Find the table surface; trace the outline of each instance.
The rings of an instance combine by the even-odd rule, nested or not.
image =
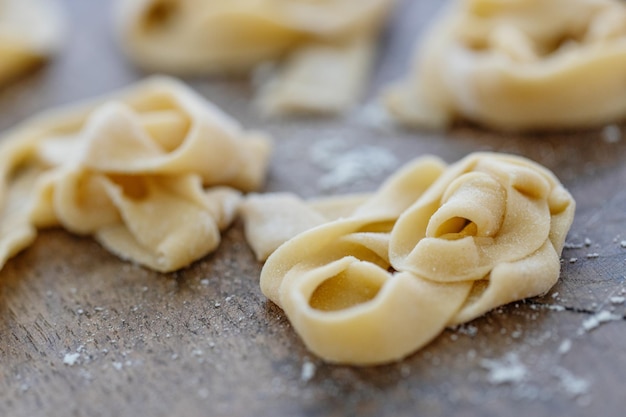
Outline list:
[[[209,415],[240,416],[325,416],[362,415],[501,416],[513,409],[516,415],[624,416],[626,376],[626,304],[618,302],[626,293],[626,250],[621,244],[626,236],[626,139],[608,142],[600,129],[579,132],[524,135],[496,133],[463,124],[443,133],[407,131],[378,123],[372,104],[382,87],[405,73],[416,38],[438,7],[436,1],[406,0],[399,5],[393,24],[381,40],[381,51],[364,104],[349,116],[337,119],[263,120],[248,104],[254,90],[243,80],[187,79],[198,91],[249,127],[263,129],[275,138],[276,144],[266,191],[292,191],[307,197],[373,189],[400,164],[422,154],[435,154],[452,163],[476,149],[519,153],[540,162],[558,175],[577,200],[577,214],[564,250],[560,282],[546,296],[508,305],[459,328],[446,330],[426,347],[401,362],[383,366],[360,368],[325,364],[306,350],[280,309],[265,299],[257,285],[260,269],[244,239],[240,221],[228,230],[218,250],[178,273],[160,274],[120,261],[88,237],[75,236],[63,230],[43,230],[33,245],[8,262],[0,274],[0,416],[190,416]],[[65,49],[54,61],[0,90],[0,129],[5,129],[41,110],[110,91],[145,77],[122,58],[112,28],[108,2],[93,0],[66,0],[69,30]],[[333,178],[330,167],[321,165],[314,155],[330,142],[355,156],[364,148],[385,154],[396,163],[331,186],[322,179]],[[595,314],[608,311],[619,319],[603,322]]]

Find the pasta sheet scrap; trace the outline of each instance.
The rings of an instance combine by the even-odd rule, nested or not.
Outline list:
[[[8,258],[26,247],[35,239],[37,228],[61,226],[74,233],[92,235],[105,247],[120,257],[139,263],[157,271],[168,272],[184,267],[215,249],[220,241],[220,232],[232,222],[241,199],[241,191],[257,190],[263,183],[271,147],[269,139],[259,134],[244,131],[236,122],[180,82],[169,78],[155,77],[95,103],[49,113],[28,121],[6,135],[0,143],[0,265],[4,265]]]
[[[344,111],[355,102],[367,77],[375,49],[375,37],[395,0],[331,0],[317,1],[285,0],[232,0],[226,1],[204,0],[119,0],[119,31],[122,44],[130,59],[146,69],[178,74],[217,74],[247,72],[264,62],[282,60],[285,64],[262,84],[258,101],[263,111],[269,114],[282,114],[298,112],[314,112],[331,113]]]
[[[455,118],[463,118],[500,130],[566,129],[595,126],[623,119],[626,115],[626,84],[622,81],[626,68],[626,5],[620,0],[457,0],[434,22],[419,46],[413,67],[407,81],[392,89],[386,98],[390,112],[405,124],[433,128],[447,127]]]
[[[49,57],[61,47],[64,29],[63,17],[59,6],[56,0],[0,0],[0,85],[22,72],[31,68]]]
[[[544,294],[556,283],[560,270],[559,256],[574,215],[575,202],[553,174],[538,164],[520,157],[493,153],[475,153],[450,166],[433,157],[417,159],[394,174],[374,194],[367,196],[350,196],[311,203],[286,195],[251,197],[242,206],[247,236],[258,257],[271,253],[262,269],[260,283],[263,293],[283,309],[297,332],[311,351],[328,361],[361,365],[386,363],[407,356],[437,336],[444,328],[469,321],[494,308],[516,300]],[[271,222],[273,204],[286,200],[292,201]]]

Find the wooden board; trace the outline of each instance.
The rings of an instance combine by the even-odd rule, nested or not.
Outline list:
[[[174,274],[160,274],[120,261],[87,237],[78,237],[61,230],[43,231],[33,246],[9,261],[0,274],[0,416],[352,416],[490,416],[513,415],[624,416],[626,376],[626,304],[616,302],[626,291],[626,201],[626,139],[611,143],[603,139],[601,129],[573,133],[530,135],[501,134],[461,125],[446,133],[411,132],[386,128],[372,120],[366,106],[345,119],[313,119],[284,122],[262,120],[248,104],[253,91],[244,80],[187,80],[204,95],[249,127],[266,130],[277,142],[267,186],[267,191],[293,191],[308,197],[340,192],[372,190],[394,169],[363,173],[361,181],[339,182],[327,189],[321,179],[330,172],[312,156],[331,140],[348,153],[370,146],[394,158],[397,165],[428,152],[452,162],[475,150],[505,151],[528,156],[553,170],[572,192],[579,206],[563,257],[561,280],[548,296],[506,306],[462,327],[446,331],[424,349],[397,364],[364,368],[327,365],[306,351],[280,309],[265,299],[257,286],[260,268],[245,242],[240,222],[228,230],[218,251]],[[70,29],[65,50],[55,61],[0,91],[0,128],[4,129],[42,109],[107,92],[144,77],[121,57],[112,30],[108,1],[67,0]],[[391,28],[381,42],[381,53],[366,103],[374,99],[382,86],[402,75],[408,64],[414,40],[438,6],[438,1],[406,0],[400,5]],[[585,331],[602,310],[623,317]]]

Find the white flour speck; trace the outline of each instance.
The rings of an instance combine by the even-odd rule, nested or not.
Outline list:
[[[571,350],[572,343],[570,339],[564,339],[559,346],[558,351],[559,354],[563,355],[567,353]]]
[[[612,296],[614,297],[610,297],[609,301],[613,304],[623,304],[626,300],[626,298],[623,296]]]
[[[582,326],[582,331],[590,331],[598,327],[602,324],[611,321],[621,320],[621,316],[612,313],[606,310],[604,310],[590,317],[583,321]]]
[[[382,130],[391,128],[393,125],[393,120],[386,110],[378,100],[374,100],[365,104],[360,108],[355,110],[349,117],[354,121],[364,125]]]
[[[622,133],[619,127],[615,124],[611,124],[604,127],[601,132],[602,138],[606,143],[616,143],[620,141],[622,137]]]
[[[66,353],[63,359],[63,363],[66,365],[71,366],[75,365],[80,356],[80,353]]]
[[[574,375],[569,371],[565,369],[561,368],[556,368],[555,372],[555,376],[559,379],[560,384],[563,390],[572,397],[576,397],[589,393],[590,385],[589,381]]]
[[[474,337],[478,333],[478,329],[476,326],[470,325],[461,325],[456,328],[456,331],[461,334],[466,335],[470,337]]]
[[[583,246],[583,244],[567,242],[564,245],[564,249],[581,249]]]
[[[498,385],[508,383],[518,383],[523,381],[527,374],[527,369],[524,364],[520,361],[516,353],[510,353],[500,360],[485,359],[481,360],[481,366],[489,371],[487,378],[490,384]]]
[[[315,364],[309,361],[305,361],[302,366],[300,379],[304,382],[307,382],[311,380],[314,376],[316,371],[316,367]]]

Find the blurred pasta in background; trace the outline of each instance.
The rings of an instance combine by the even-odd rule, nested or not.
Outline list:
[[[40,64],[60,49],[62,45],[64,28],[64,19],[58,3],[54,0],[0,0],[0,85],[4,84],[22,73]]]
[[[618,0],[458,0],[451,3],[433,23],[418,46],[414,65],[405,81],[391,90],[386,99],[390,111],[402,124],[432,128],[444,128],[460,117],[493,128],[505,130],[566,129],[591,127],[620,120],[626,116],[626,3]]]
[[[279,66],[260,83],[257,102],[265,114],[310,113],[339,113],[349,108],[357,101],[367,79],[376,50],[377,36],[394,4],[394,0],[263,0],[259,1],[243,0],[120,0],[117,4],[117,29],[122,46],[130,60],[146,70],[181,75],[216,75],[250,73],[264,63],[279,61]]]

